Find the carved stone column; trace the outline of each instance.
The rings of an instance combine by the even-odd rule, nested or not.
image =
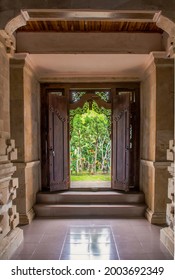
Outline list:
[[[168,227],[162,229],[160,235],[160,239],[165,246],[174,257],[174,225],[175,227],[174,220],[174,186],[175,178],[175,161],[174,163],[175,157],[174,158],[175,152],[175,140],[171,140],[169,143],[169,148],[167,151],[167,160],[172,161],[171,165],[168,168],[168,170],[171,176],[172,177],[168,179],[168,194],[169,202],[167,205],[167,209],[166,214]]]
[[[167,189],[167,183],[169,175],[167,168],[171,164],[167,160],[166,154],[169,144],[169,139],[173,139],[174,133],[174,107],[174,60],[171,58],[166,58],[164,53],[157,53],[159,52],[150,54],[150,60],[148,61],[148,65],[145,71],[141,85],[141,146],[140,151],[141,157],[140,180],[140,186],[144,193],[147,206],[146,213],[146,217],[152,224],[166,224],[166,219]]]
[[[19,187],[17,193],[17,197],[16,201],[17,205],[17,209],[19,212],[19,220],[21,225],[30,223],[33,219],[35,214],[32,206],[36,203],[36,194],[40,188],[40,86],[29,58],[27,54],[15,54],[13,58],[10,61],[10,89],[11,119],[10,126],[11,124],[11,135],[15,140],[18,151],[18,159],[13,161],[13,162],[17,169],[15,175],[19,180]]]
[[[17,158],[17,151],[15,147],[15,141],[10,139],[10,118],[9,95],[9,54],[12,51],[9,45],[13,46],[8,39],[8,36],[2,36],[6,33],[0,32],[0,259],[9,259],[13,253],[17,248],[23,239],[23,231],[17,227],[19,220],[19,215],[16,211],[15,199],[16,197],[16,190],[18,187],[18,179],[13,177],[16,168],[11,161]]]

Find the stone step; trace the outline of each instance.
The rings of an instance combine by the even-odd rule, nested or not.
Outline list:
[[[97,192],[91,191],[66,191],[68,192],[54,193],[38,193],[37,196],[37,203],[40,204],[82,204],[86,203],[103,204],[107,203],[110,204],[125,204],[140,203],[138,204],[144,203],[144,194],[142,193],[123,193],[112,191],[95,191]]]
[[[118,205],[110,204],[71,204],[67,205],[63,204],[37,204],[33,207],[37,217],[48,217],[53,218],[51,217],[78,218],[91,218],[89,217],[98,218],[134,218],[143,217],[145,213],[146,207],[144,204],[126,204],[122,205],[122,204]]]

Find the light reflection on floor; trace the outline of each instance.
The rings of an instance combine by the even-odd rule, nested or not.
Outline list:
[[[65,259],[74,260],[80,259],[89,260],[95,259],[104,260],[119,259],[111,229],[109,226],[87,226],[83,227],[79,226],[72,226],[68,230],[60,260],[61,259]]]
[[[118,259],[125,260],[172,260],[173,258],[160,240],[160,234],[161,226],[150,224],[145,218],[129,219],[45,219],[37,218],[30,224],[21,227],[24,233],[24,240],[14,253],[10,260],[58,260],[62,259],[69,260],[105,260],[110,259],[114,260]]]

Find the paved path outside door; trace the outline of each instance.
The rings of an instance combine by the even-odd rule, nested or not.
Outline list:
[[[71,184],[71,188],[111,188],[111,181],[72,181]]]

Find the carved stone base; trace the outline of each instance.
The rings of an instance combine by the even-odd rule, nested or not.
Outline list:
[[[19,224],[22,225],[30,224],[34,218],[35,217],[35,213],[33,209],[33,208],[26,214],[19,214]]]
[[[33,210],[31,210],[33,206],[36,202],[36,194],[39,190],[40,180],[40,168],[39,161],[34,161],[36,162],[24,162],[20,163],[16,162],[15,163],[17,170],[14,176],[19,178],[19,187],[17,191],[17,196],[16,201],[17,209],[20,215],[20,224],[26,224],[30,223],[34,216]]]
[[[156,224],[165,225],[166,223],[166,213],[163,212],[155,213],[151,210],[148,208],[147,207],[145,214],[145,216],[150,223],[152,224]]]
[[[165,227],[167,228],[163,228],[160,232],[160,239],[161,241],[168,250],[173,257],[174,255],[174,235],[173,230],[169,227]]]
[[[22,242],[23,240],[23,230],[19,228],[16,228],[13,230],[1,241],[0,246],[0,260],[6,260],[10,259],[13,254]]]

